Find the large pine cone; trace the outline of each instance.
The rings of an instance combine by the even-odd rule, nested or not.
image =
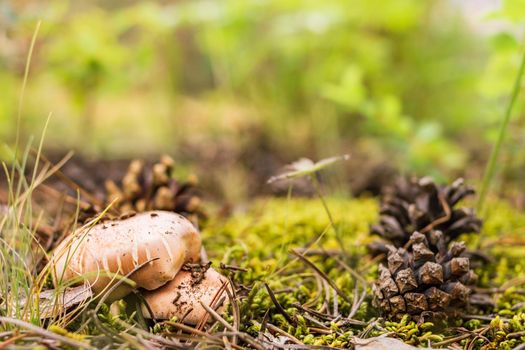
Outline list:
[[[472,287],[476,282],[477,276],[470,268],[470,262],[469,258],[459,256],[465,251],[465,242],[453,242],[448,250],[435,254],[430,248],[430,244],[425,235],[415,231],[411,236],[409,245],[407,249],[390,246],[387,261],[387,266],[381,264],[379,268],[380,276],[373,286],[374,296],[373,304],[389,319],[398,319],[407,314],[415,316],[422,316],[435,313],[451,314],[458,309],[463,309],[467,306]],[[443,247],[444,243],[439,244]]]
[[[378,235],[396,247],[402,247],[406,245],[412,233],[416,231],[426,234],[436,231],[442,232],[446,245],[464,233],[480,232],[482,222],[475,214],[473,208],[454,208],[456,204],[466,197],[475,193],[471,187],[465,185],[463,179],[457,179],[451,185],[439,186],[429,177],[419,178],[401,178],[394,187],[387,191],[381,203],[379,224],[371,225],[371,233]],[[375,243],[370,247],[373,252],[385,252],[385,246]]]

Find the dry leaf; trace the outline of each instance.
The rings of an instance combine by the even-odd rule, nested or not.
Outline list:
[[[39,296],[39,303],[40,317],[41,319],[50,318],[58,315],[73,307],[90,300],[94,296],[89,286],[81,285],[83,286],[71,287],[67,288],[58,294],[56,290],[52,289],[41,292]],[[22,307],[27,303],[27,299],[23,298],[20,302]]]

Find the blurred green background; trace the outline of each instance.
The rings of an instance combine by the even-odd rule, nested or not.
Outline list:
[[[373,191],[376,182],[391,175],[391,169],[446,178],[461,174],[479,181],[515,78],[522,49],[525,19],[525,1],[381,0],[335,0],[313,1],[286,0],[160,1],[72,1],[0,0],[0,138],[9,144],[14,141],[18,103],[27,53],[38,20],[42,20],[23,104],[22,135],[40,137],[48,113],[53,112],[45,140],[49,154],[71,149],[87,158],[105,159],[147,157],[166,152],[178,159],[187,171],[216,175],[207,185],[216,187],[232,199],[244,197],[264,185],[262,180],[284,164],[304,155],[314,159],[349,152],[354,157],[337,176],[340,182],[349,182],[354,192]],[[524,184],[525,167],[523,98],[519,100],[500,164],[500,183]]]

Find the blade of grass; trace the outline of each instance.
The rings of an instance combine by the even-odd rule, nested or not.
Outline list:
[[[18,107],[16,128],[15,145],[14,144],[15,160],[17,157],[18,148],[20,140],[21,120],[25,91],[27,84],[33,51],[34,49],[41,24],[41,21],[39,20],[36,25],[35,30],[34,30],[28,53],[24,72],[24,76],[21,89]],[[13,165],[11,173],[11,177],[13,178],[15,174],[15,166]]]
[[[32,332],[40,335],[46,338],[55,340],[59,341],[64,344],[70,345],[77,348],[84,349],[90,349],[96,350],[96,348],[91,346],[88,344],[75,339],[68,338],[68,337],[57,334],[37,326],[31,324],[24,321],[8,317],[0,317],[0,323],[7,323],[15,325],[21,328],[24,328]]]
[[[478,212],[482,213],[487,195],[495,173],[497,162],[506,133],[512,114],[513,109],[517,100],[520,90],[522,79],[525,69],[525,49],[522,56],[520,65],[513,88],[510,100],[501,123],[497,140],[491,152],[491,154],[485,170],[477,205]]]
[[[319,181],[317,177],[317,174],[313,174],[311,177],[317,195],[320,200],[327,215],[329,219],[330,224],[334,231],[336,239],[340,247],[343,256],[347,255],[345,247],[344,242],[341,236],[339,227],[336,225],[330,210],[322,192]]]

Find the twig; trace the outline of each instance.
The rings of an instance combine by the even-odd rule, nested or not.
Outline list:
[[[18,334],[20,335],[16,335],[0,343],[0,349],[3,349],[9,345],[10,345],[23,338],[27,336],[27,334]]]
[[[212,299],[210,303],[210,305],[213,309],[217,309],[220,305],[224,303],[224,299],[225,299],[222,295],[227,288],[228,282],[226,281],[222,283],[222,284],[218,291],[215,294]],[[203,329],[208,320],[208,314],[205,314],[201,319],[197,325],[197,329]]]
[[[220,341],[218,338],[213,335],[197,329],[186,325],[185,324],[169,321],[165,321],[159,324],[164,325],[168,325],[172,327],[178,328],[178,329],[188,333],[197,335],[210,340],[216,341]]]
[[[475,333],[479,334],[482,334],[489,328],[487,327],[483,327],[470,332],[447,339],[440,342],[433,343],[432,345],[436,347],[440,347],[455,342],[471,337],[473,333],[474,335]]]
[[[332,279],[322,271],[313,263],[308,259],[299,253],[292,249],[291,253],[297,257],[316,272],[337,292],[337,294],[350,304],[352,304],[352,300],[342,291],[340,290]]]
[[[228,265],[221,262],[219,266],[221,268],[219,269],[227,270],[243,272],[248,272],[248,269],[239,267],[238,266]]]
[[[83,342],[60,335],[39,327],[38,327],[27,322],[9,317],[0,317],[0,322],[5,323],[12,324],[16,326],[21,327],[45,337],[56,340],[71,345],[75,347],[84,349],[89,350],[98,350],[90,345]]]
[[[262,320],[259,333],[259,338],[261,337],[265,334],[267,327],[269,316],[269,311],[271,310],[267,309],[265,313]]]
[[[365,290],[368,285],[368,282],[366,281],[364,277],[363,277],[356,271],[343,261],[336,256],[334,256],[334,260],[336,260],[336,262],[346,270],[353,276],[362,283],[365,288]]]
[[[339,249],[324,249],[310,250],[306,248],[296,248],[295,250],[305,256],[316,256],[316,255],[320,256],[331,257],[338,256],[342,254],[342,251]]]
[[[315,310],[309,308],[298,303],[294,303],[293,306],[302,311],[315,316],[326,321],[333,321],[334,317],[331,315],[325,314]]]
[[[267,283],[263,283],[272,301],[280,314],[282,314],[288,323],[292,325],[296,325],[297,323],[286,311],[279,302],[275,296],[275,295]]]
[[[231,291],[227,287],[226,290],[227,294],[230,301],[230,304],[232,308],[233,320],[233,325],[236,330],[239,331],[241,320],[241,318],[239,306],[237,301],[237,297],[235,289],[233,280],[231,278],[227,278],[231,286]],[[237,345],[237,336],[235,335],[232,340],[233,344]]]
[[[291,335],[285,331],[270,323],[267,324],[268,329],[272,331],[288,338],[293,342],[296,344],[304,345],[303,344],[303,343],[295,337]]]
[[[366,286],[363,290],[359,299],[354,299],[354,303],[353,303],[351,311],[347,317],[347,319],[352,319],[355,315],[364,301],[364,298],[365,300],[367,293],[367,291]],[[357,283],[356,285],[356,292],[357,290]]]
[[[469,320],[473,320],[492,321],[495,317],[490,316],[478,315],[462,315],[461,318],[464,319]],[[509,319],[504,317],[500,317],[501,320],[508,323]]]
[[[201,301],[200,302],[200,303],[205,310],[215,319],[224,326],[224,327],[233,332],[236,332],[235,328],[232,326],[225,320],[214,310],[205,303]],[[259,350],[266,350],[266,348],[264,347],[255,340],[249,335],[245,333],[239,332],[238,333],[239,338],[240,338],[248,343],[255,348]]]
[[[435,227],[443,223],[448,221],[451,217],[451,210],[449,205],[445,198],[443,193],[440,191],[438,191],[438,198],[441,205],[445,213],[445,215],[435,220],[422,229],[420,232],[424,234],[430,231]]]
[[[373,266],[376,266],[378,262],[379,262],[386,258],[386,254],[380,254],[372,259],[364,266],[357,271],[361,272],[365,272],[366,271]]]
[[[133,326],[118,318],[117,319],[116,317],[115,322],[119,323],[122,327],[127,328],[131,327],[130,329],[136,334],[141,335],[146,338],[154,340],[162,344],[173,347],[177,349],[186,349],[186,347],[184,347],[168,339],[164,338],[152,333],[147,332],[139,328],[137,328]],[[190,327],[189,327],[187,328],[194,329]]]

